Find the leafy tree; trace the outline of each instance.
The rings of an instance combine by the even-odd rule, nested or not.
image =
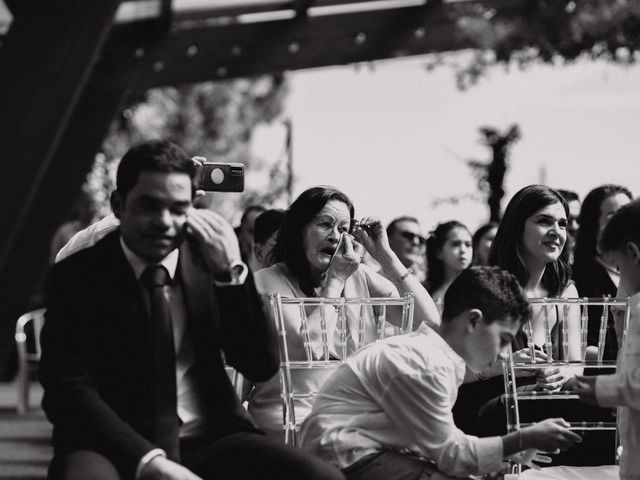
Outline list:
[[[528,0],[524,1],[503,2],[502,7],[494,8],[483,2],[458,2],[452,4],[450,14],[463,34],[477,46],[471,62],[458,68],[457,75],[458,84],[462,89],[473,84],[485,73],[488,67],[498,64],[511,65],[515,63],[520,69],[537,62],[551,63],[559,61],[571,62],[581,57],[607,60],[623,65],[634,65],[640,58],[640,0]]]
[[[490,221],[499,222],[502,214],[501,205],[501,201],[505,193],[503,187],[505,175],[509,166],[509,149],[520,137],[520,133],[518,125],[514,123],[504,134],[500,134],[497,129],[490,127],[481,127],[479,130],[482,136],[482,142],[490,148],[492,156],[491,162],[486,163],[475,160],[469,160],[467,163],[473,170],[478,182],[478,186],[479,190],[486,193],[490,212]]]
[[[272,165],[251,153],[250,144],[253,130],[259,124],[272,122],[281,115],[284,97],[287,92],[287,83],[283,74],[246,79],[240,79],[221,82],[208,82],[186,86],[161,88],[132,94],[125,103],[125,107],[111,125],[85,186],[100,205],[103,216],[108,212],[108,197],[115,185],[115,173],[118,161],[131,145],[148,139],[165,138],[183,146],[190,154],[203,156],[212,161],[244,163],[246,172],[245,192],[242,196],[219,193],[211,195],[210,205],[230,218],[239,215],[247,204],[269,204],[286,194],[289,174],[285,158]],[[266,189],[253,188],[251,184],[252,175],[265,172],[271,178]]]

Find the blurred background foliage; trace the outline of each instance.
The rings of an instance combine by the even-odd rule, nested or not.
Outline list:
[[[235,223],[248,204],[268,205],[287,194],[290,173],[288,166],[286,144],[281,155],[277,160],[261,158],[251,151],[252,134],[256,126],[281,120],[287,84],[284,74],[261,77],[154,89],[129,95],[119,115],[112,123],[83,189],[88,192],[98,205],[99,216],[105,216],[110,210],[108,203],[110,193],[115,186],[115,173],[120,159],[130,146],[146,140],[164,138],[179,144],[191,155],[205,156],[209,161],[243,163],[246,169],[245,194],[215,193],[209,196],[210,205]],[[267,176],[267,182],[251,181],[260,176]]]
[[[640,60],[640,0],[524,0],[515,2],[504,9],[493,8],[482,2],[455,2],[451,4],[450,15],[460,29],[477,47],[470,62],[452,63],[445,53],[436,55],[427,65],[428,70],[444,63],[454,67],[459,88],[464,89],[474,84],[485,75],[489,68],[496,65],[523,69],[535,63],[561,63],[574,61],[580,57],[609,60],[621,65],[632,65]]]

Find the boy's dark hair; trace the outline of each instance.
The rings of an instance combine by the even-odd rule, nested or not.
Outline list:
[[[259,244],[265,243],[279,228],[282,222],[284,215],[284,210],[280,209],[270,209],[262,212],[256,217],[254,227],[254,243]]]
[[[508,318],[513,322],[518,321],[524,322],[530,318],[531,312],[528,300],[516,277],[510,273],[497,267],[472,267],[460,273],[445,292],[442,322],[449,322],[463,312],[472,309],[482,310],[485,323],[489,324],[497,320]]]
[[[600,247],[603,252],[622,250],[628,242],[632,242],[640,247],[640,199],[636,199],[625,205],[616,211],[604,228],[600,242]]]
[[[196,165],[182,148],[175,144],[165,140],[154,140],[139,144],[129,149],[122,158],[117,170],[116,181],[116,188],[123,200],[136,184],[141,171],[172,173],[170,172],[185,173],[192,178],[192,190],[195,190],[194,179],[196,171]]]

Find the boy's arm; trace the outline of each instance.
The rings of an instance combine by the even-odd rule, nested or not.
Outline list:
[[[419,449],[421,454],[435,461],[439,470],[447,475],[462,476],[477,473],[485,473],[500,470],[504,453],[501,437],[480,438],[467,435],[455,426],[452,414],[452,394],[457,388],[451,371],[441,368],[434,368],[419,376],[402,374],[397,375],[392,378],[381,400],[382,408],[398,427],[398,431],[403,431]]]

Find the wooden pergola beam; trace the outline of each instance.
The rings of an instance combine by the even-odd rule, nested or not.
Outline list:
[[[66,159],[55,155],[70,133],[68,129],[110,26],[120,0],[102,0],[98,2],[83,0],[23,0],[0,50],[0,183],[0,203],[3,207],[0,217],[0,342],[0,367],[11,350],[15,321],[26,305],[42,272],[52,232],[64,219],[81,182],[68,176],[69,166],[77,162],[91,163],[94,157],[78,158],[84,151],[66,150]],[[103,125],[98,137],[104,134]]]

